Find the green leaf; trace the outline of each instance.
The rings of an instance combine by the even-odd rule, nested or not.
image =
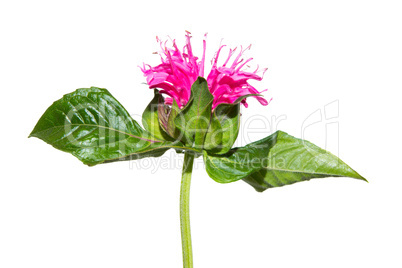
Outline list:
[[[207,82],[204,78],[200,77],[193,83],[191,90],[191,97],[186,106],[179,113],[174,120],[176,126],[184,135],[187,145],[198,149],[202,148],[204,141],[206,132],[207,132],[210,122],[213,97],[208,88]]]
[[[239,132],[240,122],[240,104],[242,100],[248,97],[255,96],[261,96],[258,94],[249,94],[239,98],[233,103],[229,104],[227,103],[223,103],[217,106],[213,111],[211,119],[211,123],[206,134],[204,145],[204,149],[214,154],[224,154],[228,152],[232,147],[237,138]]]
[[[171,140],[173,139],[162,129],[159,119],[160,121],[158,114],[158,110],[166,108],[165,107],[163,100],[163,98],[157,89],[155,89],[154,92],[154,97],[144,111],[142,115],[142,121],[144,128],[156,138],[160,140],[172,141]]]
[[[218,118],[215,114],[215,112],[213,112],[211,117],[211,121],[206,134],[204,142],[203,149],[208,151],[212,153],[219,154],[222,150],[224,154],[226,152],[231,149],[229,147],[229,149],[225,151],[223,148],[223,129],[220,121]]]
[[[57,149],[73,154],[84,163],[88,165],[95,165],[100,163],[121,160],[136,159],[151,156],[159,156],[170,148],[189,149],[191,148],[184,148],[181,144],[162,141],[155,138],[145,130],[134,120],[130,116],[121,104],[105,89],[92,87],[79,89],[72,93],[64,95],[63,98],[53,103],[45,112],[40,119],[29,137],[37,137],[50,144]]]
[[[232,147],[238,135],[240,123],[240,106],[239,102],[234,104],[222,104],[217,106],[212,114],[211,123],[206,134],[204,144],[204,149],[210,151],[215,154],[223,154],[228,152]]]
[[[182,136],[181,132],[180,131],[176,126],[175,123],[174,124],[176,118],[180,111],[180,109],[176,101],[173,99],[172,105],[170,108],[167,119],[166,128],[166,129],[170,136],[177,140],[181,140]]]
[[[364,180],[364,178],[337,157],[313,144],[307,141],[295,138],[282,131],[277,132],[261,140],[249,144],[243,147],[233,149],[224,155],[214,155],[204,152],[204,160],[207,172],[211,178],[220,183],[228,183],[242,179],[251,185],[258,191],[263,191],[269,188],[287,185],[297,182],[308,180],[313,178],[334,177],[349,177]]]

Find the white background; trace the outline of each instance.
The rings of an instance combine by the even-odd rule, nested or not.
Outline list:
[[[154,93],[146,87],[138,66],[143,62],[158,63],[158,56],[151,54],[159,49],[155,36],[176,38],[180,48],[183,44],[185,30],[192,32],[195,53],[200,54],[203,34],[208,32],[207,59],[211,59],[220,42],[233,46],[252,44],[252,49],[245,55],[255,58],[251,66],[269,67],[263,81],[253,84],[259,89],[269,89],[265,96],[274,100],[265,108],[254,100],[249,100],[250,108],[242,110],[244,122],[255,114],[270,120],[253,126],[252,136],[243,128],[239,141],[243,146],[246,139],[257,140],[279,128],[297,137],[301,137],[305,120],[328,104],[339,113],[330,126],[324,121],[309,126],[304,138],[332,151],[368,179],[370,183],[348,178],[330,178],[314,180],[258,193],[242,181],[225,185],[218,184],[209,178],[203,167],[202,158],[197,161],[192,183],[191,207],[194,259],[196,268],[329,267],[402,267],[401,194],[400,156],[402,68],[401,1],[248,1],[108,1],[2,1],[0,5],[0,70],[1,108],[0,251],[0,268],[58,267],[78,268],[103,267],[182,267],[179,220],[180,157],[169,151],[159,162],[122,162],[89,168],[70,155],[56,150],[38,139],[26,139],[37,120],[52,102],[77,88],[95,86],[107,88],[137,120]],[[276,123],[271,119],[280,116],[287,119]]]

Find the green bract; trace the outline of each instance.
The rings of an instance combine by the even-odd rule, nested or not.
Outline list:
[[[118,101],[105,89],[95,87],[78,89],[52,104],[42,116],[30,135],[41,139],[58,149],[72,154],[84,163],[91,166],[102,163],[160,156],[172,147],[178,152],[189,152],[197,156],[203,155],[207,172],[211,178],[220,183],[225,183],[242,180],[254,187],[258,191],[263,191],[269,188],[282,186],[314,178],[333,177],[348,177],[366,180],[334,155],[306,141],[295,138],[281,131],[240,148],[231,148],[238,135],[240,122],[240,99],[232,104],[221,104],[211,111],[213,97],[209,92],[206,80],[200,77],[192,86],[190,100],[181,110],[174,101],[172,106],[165,105],[162,95],[155,89],[155,95],[143,113],[142,120],[144,129],[135,121]]]

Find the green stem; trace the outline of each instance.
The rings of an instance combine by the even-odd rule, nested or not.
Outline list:
[[[194,158],[194,154],[190,152],[186,152],[184,156],[184,161],[183,166],[181,186],[180,197],[180,216],[181,234],[182,242],[183,264],[183,268],[193,268],[193,257],[192,252],[191,233],[190,226],[189,203],[189,199],[191,179]]]

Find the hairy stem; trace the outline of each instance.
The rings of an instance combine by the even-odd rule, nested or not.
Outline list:
[[[193,257],[192,252],[191,233],[190,226],[189,203],[189,199],[191,179],[192,170],[193,166],[194,156],[191,152],[186,152],[184,156],[184,161],[183,166],[181,186],[180,197],[180,216],[181,234],[182,242],[183,264],[183,268],[193,268]]]

